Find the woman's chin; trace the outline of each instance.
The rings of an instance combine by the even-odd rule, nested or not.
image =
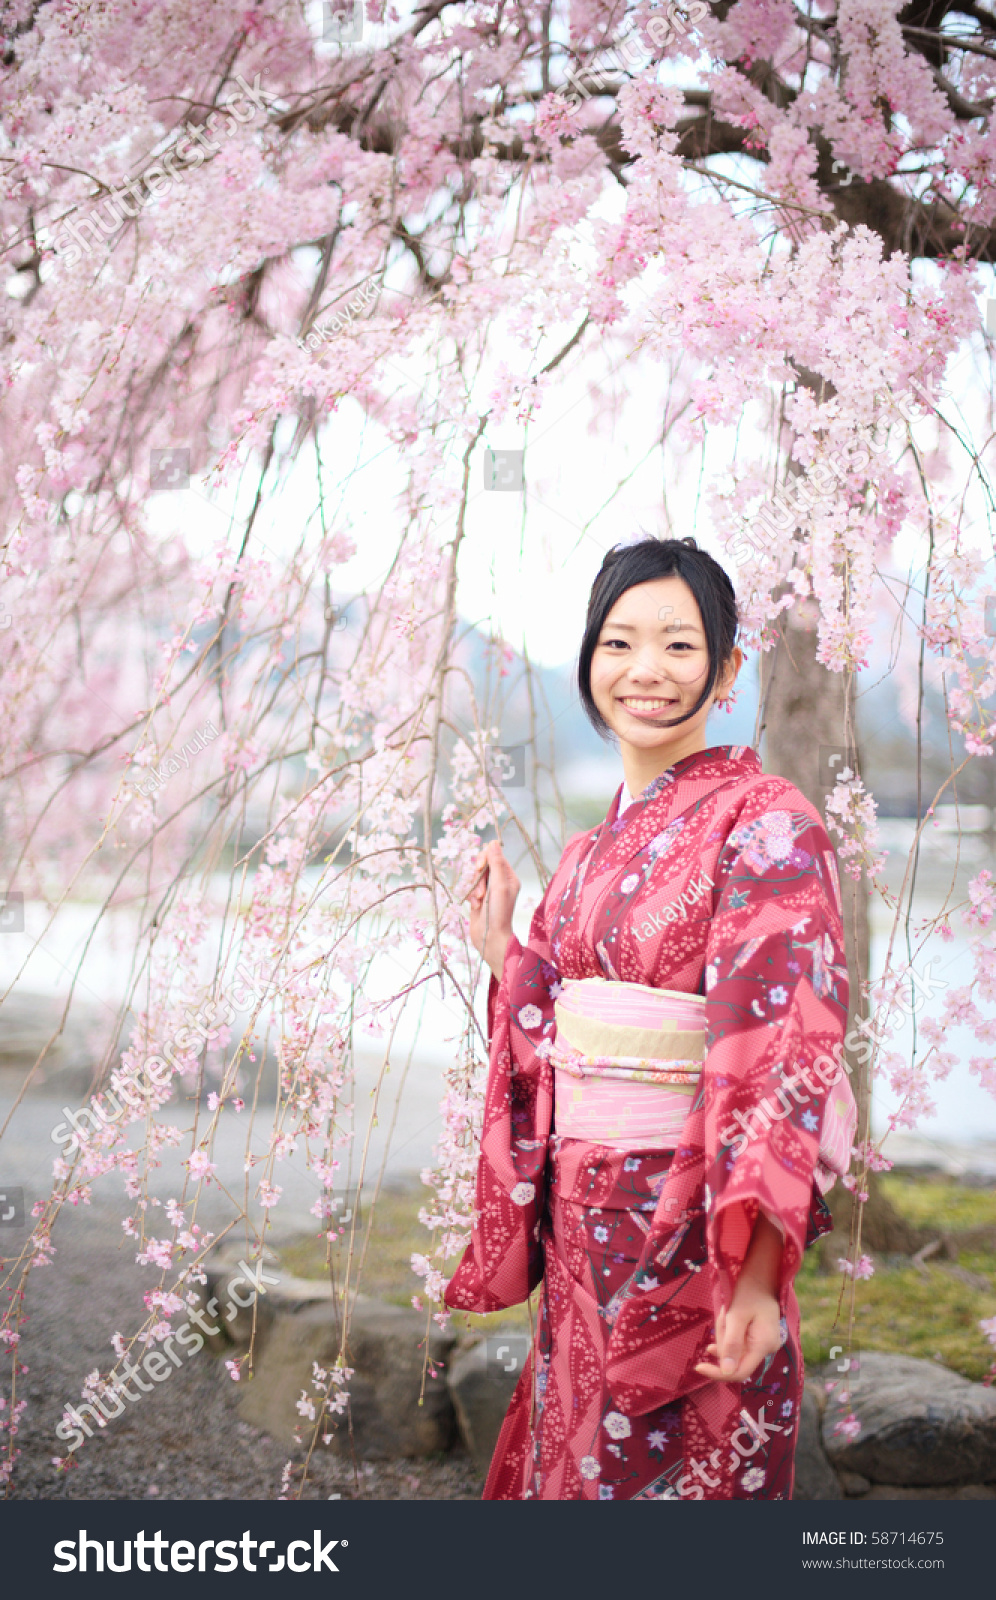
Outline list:
[[[684,728],[675,728],[659,723],[638,721],[632,718],[618,720],[614,730],[622,741],[644,748],[653,748],[659,745],[663,746],[684,732]]]

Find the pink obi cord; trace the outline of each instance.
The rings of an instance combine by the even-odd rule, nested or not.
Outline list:
[[[628,1151],[676,1148],[701,1075],[705,1052],[705,998],[623,982],[587,979],[565,981],[556,1002],[557,1033],[550,1056],[554,1071],[556,1133]],[[843,1073],[827,1092],[815,1180],[823,1194],[848,1170],[858,1111],[847,1078]]]

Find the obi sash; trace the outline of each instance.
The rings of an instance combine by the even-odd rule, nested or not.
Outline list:
[[[602,978],[564,981],[555,1003],[556,1036],[550,1059],[554,1067],[556,1133],[624,1150],[676,1149],[700,1079],[706,1054],[705,1000],[702,996]],[[848,1168],[857,1115],[855,1101],[845,1074],[827,1092],[815,1180],[824,1194]]]

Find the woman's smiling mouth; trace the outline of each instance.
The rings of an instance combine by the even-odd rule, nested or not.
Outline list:
[[[678,699],[653,699],[631,696],[619,697],[619,703],[634,715],[645,716],[659,715],[666,710],[679,704]]]

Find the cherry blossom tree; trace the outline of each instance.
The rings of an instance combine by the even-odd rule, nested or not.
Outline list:
[[[913,913],[918,844],[934,807],[993,746],[994,640],[984,610],[990,579],[990,382],[983,302],[996,238],[996,15],[983,4],[737,0],[710,4],[437,0],[417,7],[133,0],[7,0],[2,9],[2,568],[5,886],[46,907],[45,927],[74,899],[137,919],[127,998],[100,1048],[93,1090],[120,1089],[127,1106],[59,1159],[26,1248],[2,1265],[9,1374],[5,1474],[16,1458],[24,1285],[56,1251],[60,1213],[118,1174],[139,1261],[162,1270],[141,1323],[113,1354],[164,1339],[195,1293],[211,1238],[197,1220],[220,1116],[255,1116],[254,1077],[272,1050],[281,1078],[271,1138],[232,1217],[261,1249],[285,1158],[301,1147],[322,1194],[314,1209],[344,1312],[362,1252],[354,1221],[343,1240],[332,1199],[346,1148],[365,1182],[365,1142],[348,1121],[354,1037],[380,1037],[387,1066],[395,1030],[426,984],[442,985],[457,1014],[422,1273],[427,1317],[468,1224],[485,1051],[473,1004],[480,974],[461,908],[483,832],[508,818],[493,772],[505,640],[494,638],[494,693],[472,696],[459,617],[459,565],[492,431],[512,418],[524,428],[579,379],[609,433],[637,369],[661,396],[653,445],[663,465],[729,439],[696,491],[717,548],[737,564],[747,640],[764,654],[768,759],[822,805],[814,743],[854,748],[857,680],[876,630],[902,628],[914,709],[943,674],[953,757],[943,794],[922,794],[916,844],[898,896],[883,882],[874,797],[848,767],[827,804],[854,887],[847,904],[852,969],[864,971],[869,891],[887,898],[894,929],[882,983],[855,996],[855,1020],[878,1004],[871,1047],[851,1054],[886,1074],[912,1127],[954,1062],[944,1032],[955,1021],[993,1042],[996,887],[984,871],[925,923]],[[342,569],[355,552],[336,452],[357,417],[380,438],[397,479],[380,580],[343,615]],[[972,976],[919,1021],[913,1060],[889,1046],[903,1004],[916,1011],[919,951],[960,916],[974,941]],[[322,1438],[348,1395],[348,1315],[342,1354],[302,1415]],[[371,1001],[365,981],[377,957],[402,941],[419,953],[398,992]],[[271,532],[289,484],[307,482],[314,511],[294,537]],[[196,494],[209,538],[161,512],[167,492]],[[853,1183],[859,1197],[886,1159],[864,1127]],[[149,1194],[150,1173],[172,1160],[177,1183],[165,1205]],[[865,1272],[859,1204],[852,1228],[850,1287]],[[196,1092],[197,1120],[180,1130],[179,1091]],[[542,840],[517,823],[542,874]],[[240,981],[249,1023],[232,1035]],[[118,1372],[113,1363],[89,1383],[98,1397]],[[301,1468],[289,1465],[282,1493],[301,1492]],[[996,1092],[986,1052],[971,1067]]]

